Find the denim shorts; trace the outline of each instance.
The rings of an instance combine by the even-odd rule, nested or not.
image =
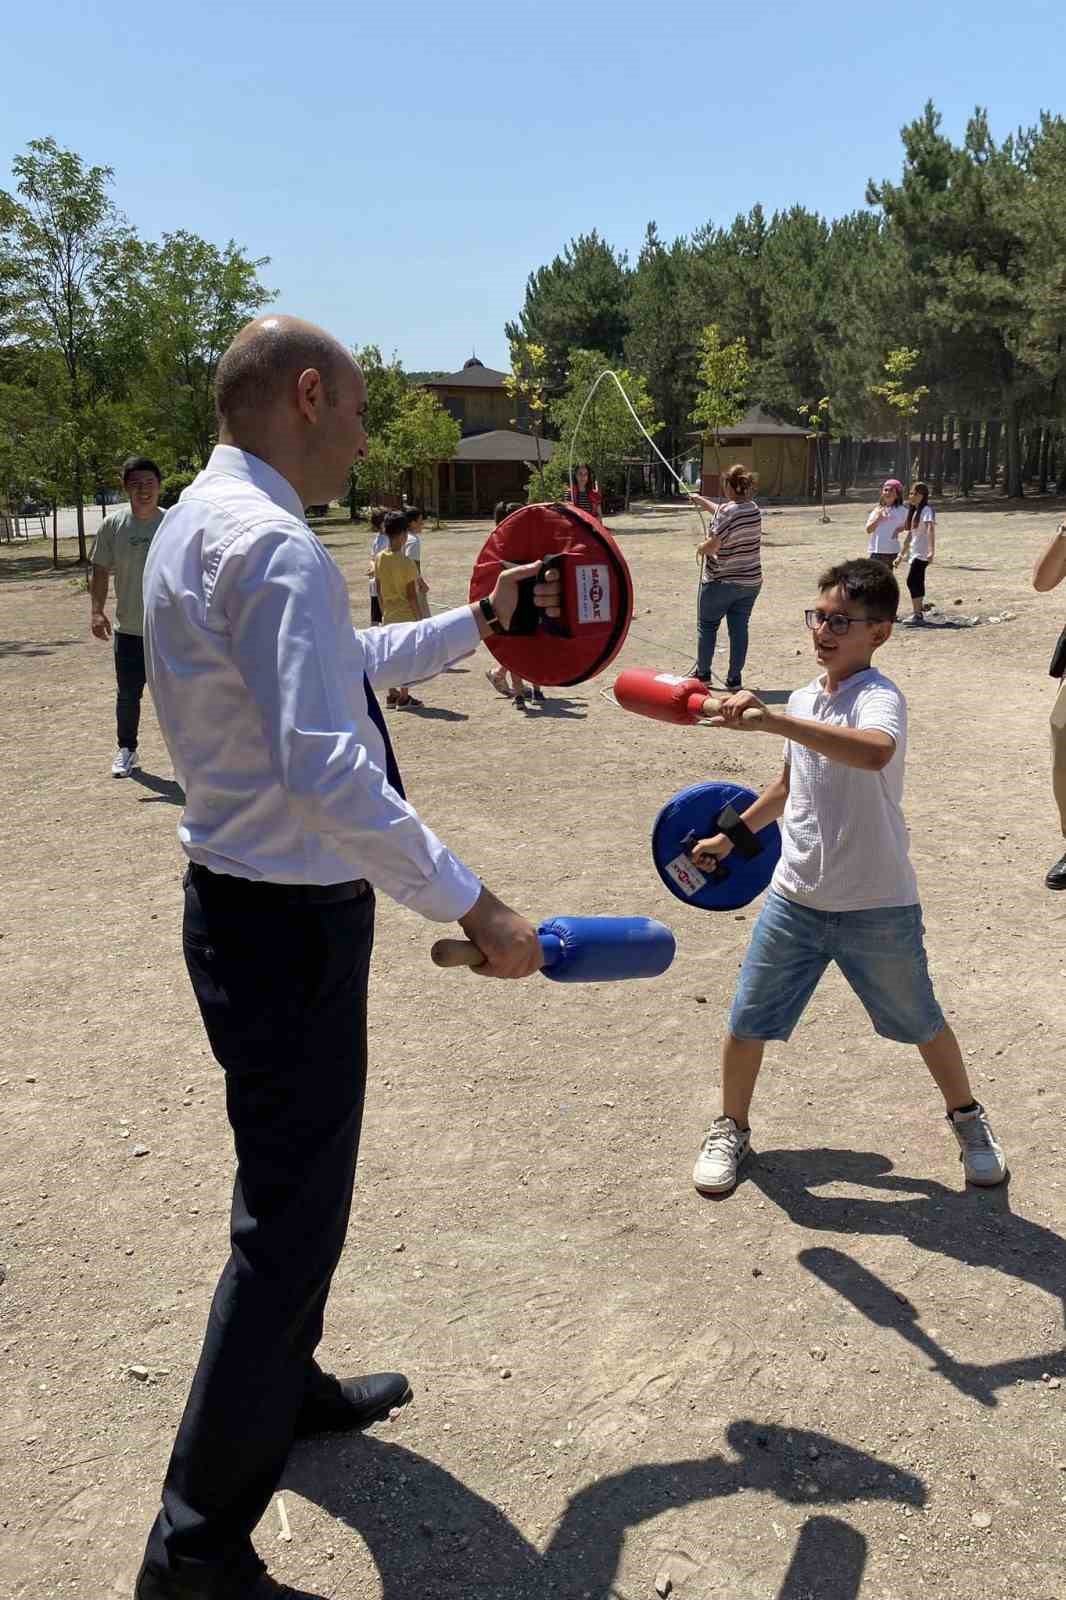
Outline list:
[[[729,1018],[730,1031],[739,1039],[788,1040],[828,965],[834,960],[869,1014],[876,1032],[887,1039],[917,1045],[929,1042],[946,1024],[932,988],[923,939],[924,931],[920,904],[836,913],[805,907],[771,891],[757,920],[743,964]]]

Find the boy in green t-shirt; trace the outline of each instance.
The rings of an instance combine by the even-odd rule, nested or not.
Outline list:
[[[143,575],[148,549],[165,515],[159,508],[161,477],[158,466],[146,456],[130,457],[123,466],[123,484],[129,496],[129,505],[109,515],[100,525],[91,555],[91,632],[98,640],[113,640],[117,688],[116,711],[118,750],[111,767],[112,777],[125,778],[138,766],[137,751],[141,703],[146,681],[143,639]],[[114,627],[105,613],[110,575],[114,575],[116,606]]]

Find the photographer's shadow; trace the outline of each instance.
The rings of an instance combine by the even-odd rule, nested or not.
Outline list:
[[[1039,1289],[1055,1298],[1066,1313],[1066,1242],[1059,1235],[1010,1211],[1008,1183],[990,1191],[953,1190],[933,1180],[894,1174],[890,1160],[879,1153],[820,1149],[812,1150],[772,1150],[751,1161],[745,1175],[796,1224],[815,1231],[901,1237],[918,1248],[956,1260],[965,1266],[992,1270]],[[879,1326],[890,1328],[931,1358],[933,1366],[957,1388],[986,1406],[996,1406],[998,1389],[1066,1369],[1066,1348],[984,1365],[959,1362],[922,1330],[914,1306],[845,1253],[834,1249],[814,1248],[799,1253],[799,1262]],[[822,1196],[815,1191],[819,1185],[846,1182],[908,1197],[884,1202],[861,1194]]]
[[[500,1509],[428,1459],[400,1446],[372,1438],[299,1444],[290,1458],[282,1485],[318,1505],[361,1536],[377,1566],[383,1600],[468,1600],[472,1593],[491,1600],[610,1600],[627,1531],[665,1512],[750,1491],[766,1494],[787,1504],[818,1507],[879,1499],[917,1506],[925,1504],[926,1488],[916,1476],[815,1432],[739,1420],[728,1427],[728,1444],[736,1454],[637,1466],[590,1484],[571,1498],[545,1552],[537,1549]],[[823,1573],[822,1600],[856,1600],[867,1553],[863,1535],[835,1517],[813,1517],[805,1525],[777,1600],[801,1600],[815,1571]],[[710,1528],[705,1542],[710,1549],[716,1540]]]

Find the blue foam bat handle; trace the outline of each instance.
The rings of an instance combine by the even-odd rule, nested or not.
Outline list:
[[[543,974],[558,982],[598,982],[659,976],[669,968],[677,951],[674,933],[661,922],[645,917],[556,917],[542,922],[538,928],[544,959]]]

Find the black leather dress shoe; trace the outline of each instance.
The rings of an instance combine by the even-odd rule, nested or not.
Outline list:
[[[399,1373],[382,1373],[340,1380],[326,1374],[319,1374],[303,1405],[297,1420],[296,1436],[301,1437],[322,1432],[359,1430],[386,1419],[391,1411],[410,1402],[413,1396],[407,1377]]]
[[[1048,888],[1054,890],[1066,890],[1066,855],[1063,855],[1048,872],[1045,878],[1045,883]]]
[[[265,1572],[236,1588],[225,1587],[220,1590],[217,1584],[203,1589],[190,1588],[185,1581],[160,1576],[144,1566],[139,1574],[134,1591],[134,1600],[327,1600],[321,1594],[297,1589],[273,1579]]]

